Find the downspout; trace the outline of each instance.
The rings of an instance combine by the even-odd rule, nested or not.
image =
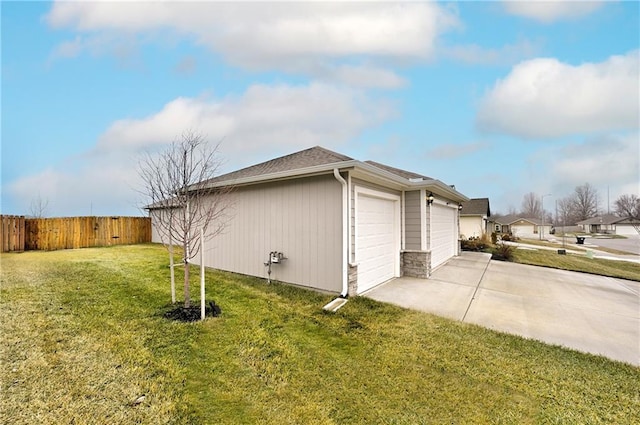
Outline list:
[[[344,178],[340,174],[338,169],[334,167],[333,171],[334,177],[342,184],[342,207],[343,211],[342,230],[343,239],[342,252],[342,291],[340,295],[341,297],[346,298],[348,294],[348,265],[349,255],[348,251],[349,245],[349,227],[348,192],[348,185]]]

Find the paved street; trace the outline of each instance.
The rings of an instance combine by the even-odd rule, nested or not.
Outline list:
[[[628,252],[633,254],[640,255],[640,236],[630,236],[625,239],[621,239],[615,238],[616,239],[602,238],[588,238],[584,241],[589,245],[608,248]]]

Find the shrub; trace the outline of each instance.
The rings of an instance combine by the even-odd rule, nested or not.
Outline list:
[[[502,243],[495,246],[492,255],[492,259],[504,261],[513,261],[513,253],[515,248],[513,246]]]
[[[487,234],[485,233],[478,237],[476,236],[461,240],[461,249],[467,251],[486,251],[492,248],[493,244],[491,243]]]
[[[461,249],[465,251],[480,251],[486,248],[486,243],[481,239],[477,237],[472,237],[468,239],[463,239],[461,242]]]
[[[491,233],[491,241],[494,246],[497,242],[497,239],[498,237],[496,232],[495,231]]]
[[[506,241],[515,241],[516,239],[516,237],[511,234],[506,234],[508,233],[501,235],[501,240]]]

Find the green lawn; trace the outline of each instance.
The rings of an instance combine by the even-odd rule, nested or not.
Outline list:
[[[0,423],[151,424],[367,424],[479,423],[534,424],[635,423],[640,415],[640,368],[417,312],[413,312],[357,297],[333,315],[320,308],[333,297],[280,284],[266,285],[264,280],[211,271],[207,273],[207,297],[222,306],[223,316],[196,323],[176,323],[163,318],[170,299],[166,250],[154,244],[105,248],[1,255],[0,373]],[[141,395],[147,396],[141,404],[132,404]],[[199,293],[194,275],[194,296]]]
[[[519,263],[560,269],[565,270],[582,272],[607,276],[631,280],[640,281],[640,264],[626,261],[620,261],[595,258],[590,258],[584,254],[573,254],[559,255],[557,251],[541,250],[514,249],[514,261]]]
[[[575,244],[575,238],[572,238],[571,241],[566,242],[564,248],[561,242],[557,243],[550,242],[531,239],[519,239],[518,243],[548,247],[555,249],[567,249],[581,251],[595,250],[608,253],[619,255],[632,255],[632,253],[625,251],[603,247],[598,246],[598,247],[594,249],[593,247],[583,245],[579,245]]]

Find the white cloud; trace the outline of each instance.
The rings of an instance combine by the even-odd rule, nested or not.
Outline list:
[[[502,2],[506,11],[511,14],[532,19],[544,23],[550,23],[555,21],[580,18],[594,12],[605,4],[603,1],[587,0],[557,0],[553,1],[543,0],[507,0]]]
[[[639,51],[634,51],[622,56],[613,56],[601,63],[587,63],[577,66],[566,64],[554,59],[535,59],[518,64],[505,79],[499,80],[480,102],[477,118],[477,125],[482,130],[513,135],[526,138],[549,138],[567,135],[619,130],[636,129],[639,125],[640,86],[638,77],[640,70]]]
[[[261,155],[275,147],[286,150],[293,146],[301,147],[319,144],[326,145],[337,145],[347,141],[364,129],[382,122],[393,114],[393,108],[385,102],[371,99],[357,91],[321,83],[314,83],[306,86],[279,85],[275,86],[253,85],[241,96],[231,96],[220,99],[194,98],[178,98],[168,103],[159,111],[144,118],[120,120],[112,124],[99,139],[97,148],[101,151],[111,151],[117,149],[137,150],[168,143],[186,129],[192,129],[202,133],[213,141],[224,140],[223,150],[230,155],[251,153]]]
[[[115,30],[137,32],[168,28],[183,34],[196,36],[201,42],[215,49],[221,48],[232,53],[238,45],[250,56],[257,52],[275,56],[302,55],[319,55],[378,54],[422,56],[429,53],[429,49],[438,33],[456,22],[455,16],[434,4],[414,3],[282,3],[264,3],[238,4],[210,2],[182,3],[178,2],[150,3],[136,2],[56,2],[46,19],[52,27],[73,27],[80,31]]]
[[[103,215],[141,214],[137,207],[141,206],[137,192],[133,189],[137,183],[136,164],[135,157],[115,154],[110,154],[75,160],[71,160],[58,167],[50,167],[41,172],[18,179],[3,186],[3,191],[13,199],[13,204],[26,212],[35,192],[44,200],[48,202],[47,212],[48,216]]]
[[[319,58],[333,60],[355,55],[397,60],[421,60],[433,54],[435,43],[439,34],[458,24],[457,16],[451,10],[432,3],[404,3],[396,2],[374,3],[326,3],[318,2],[270,3],[167,2],[56,2],[45,19],[52,28],[72,28],[91,37],[142,34],[152,37],[171,32],[173,36],[191,39],[222,55],[233,64],[252,69],[283,69],[287,71],[301,71],[316,66]],[[58,48],[60,54],[78,53],[78,43]]]
[[[407,82],[395,73],[388,70],[375,67],[365,66],[355,66],[345,65],[329,71],[324,76],[329,81],[335,81],[340,82],[352,87],[393,89],[405,86]]]
[[[557,185],[567,186],[571,188],[587,182],[597,187],[605,187],[609,185],[613,187],[629,187],[635,184],[636,189],[633,193],[637,193],[640,182],[640,134],[635,132],[619,135],[611,135],[593,138],[582,143],[574,144],[558,149],[549,156],[550,173],[552,180]]]
[[[510,65],[533,56],[540,51],[540,43],[524,40],[516,43],[505,45],[499,48],[487,48],[474,44],[460,45],[448,47],[442,49],[442,55],[469,65]]]
[[[3,189],[15,202],[27,209],[33,193],[41,193],[43,199],[49,199],[51,214],[88,214],[93,203],[93,214],[135,214],[137,177],[136,169],[138,154],[147,149],[161,148],[176,139],[186,130],[192,130],[201,134],[211,143],[222,141],[221,154],[225,163],[224,172],[317,145],[339,150],[341,145],[357,137],[359,133],[388,119],[395,113],[391,105],[353,90],[321,83],[301,86],[280,85],[276,86],[253,85],[240,95],[216,99],[180,97],[165,104],[160,110],[142,118],[129,118],[116,121],[98,138],[95,148],[78,158],[69,158],[64,164],[4,185]]]

